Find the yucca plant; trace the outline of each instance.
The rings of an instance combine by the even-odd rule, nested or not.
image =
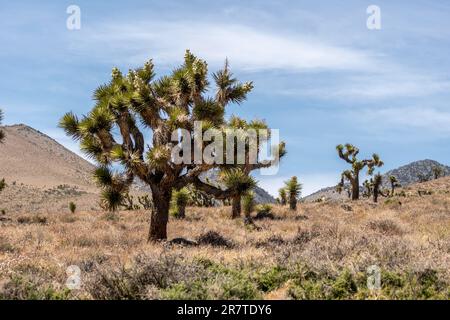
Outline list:
[[[442,175],[443,177],[444,172],[443,168],[440,166],[433,166],[432,169],[432,171],[434,179],[437,179],[441,177]]]
[[[0,143],[4,143],[3,142],[5,138],[5,134],[3,130],[1,128],[0,130]],[[1,126],[4,117],[3,112],[0,108],[0,124]]]
[[[254,194],[251,190],[250,192],[245,193],[245,194],[242,199],[243,209],[246,221],[249,222],[251,221],[251,214],[255,209],[255,204],[256,206]]]
[[[6,179],[1,179],[0,182],[0,192],[7,186],[5,180]]]
[[[243,170],[239,168],[230,168],[232,169],[221,170],[219,177],[220,181],[225,185],[228,190],[234,190],[235,192],[231,198],[232,212],[232,219],[240,217],[241,213],[241,198],[243,194],[252,190],[256,185],[256,181]]]
[[[289,180],[285,182],[286,188],[285,186],[289,199],[290,210],[296,210],[298,199],[298,198],[301,194],[302,186],[298,181],[296,175]]]
[[[190,184],[200,190],[220,199],[235,197],[238,191],[234,189],[224,190],[199,179],[202,173],[215,168],[228,169],[235,165],[215,161],[208,163],[176,161],[173,156],[174,147],[186,144],[192,150],[199,147],[202,154],[213,142],[196,143],[195,121],[202,121],[202,130],[212,129],[221,134],[233,126],[224,119],[225,109],[230,103],[243,103],[253,88],[252,82],[241,83],[231,75],[227,62],[224,69],[212,75],[215,85],[215,97],[208,97],[206,93],[210,92],[207,63],[186,50],[183,64],[170,74],[159,79],[155,79],[154,65],[150,60],[141,68],[131,70],[125,77],[117,67],[113,69],[110,82],[99,87],[94,93],[95,105],[89,113],[81,119],[71,112],[64,115],[59,124],[67,134],[79,142],[82,151],[97,162],[100,167],[111,167],[115,163],[117,168],[124,169],[100,185],[103,189],[102,198],[107,207],[113,210],[118,208],[130,186],[136,177],[149,186],[152,192],[153,205],[148,238],[150,242],[167,239],[167,227],[172,190],[178,190]],[[260,163],[245,169],[245,174],[256,168],[273,165],[270,161]],[[178,153],[179,159],[191,153],[183,149]],[[183,139],[182,131],[190,134],[190,138]],[[146,142],[144,138],[150,136],[152,140]],[[260,122],[254,122],[255,126]]]
[[[177,218],[182,219],[186,218],[185,217],[185,213],[186,207],[190,199],[190,194],[188,189],[187,188],[183,188],[181,189],[173,192],[171,209],[172,211],[172,215]]]
[[[365,180],[363,184],[364,188],[365,188],[364,192],[364,196],[368,198],[370,198],[372,194],[373,185],[372,180]]]
[[[401,187],[401,185],[398,181],[396,177],[391,175],[389,178],[389,179],[391,186],[391,190],[390,194],[392,198],[393,197],[395,193],[395,188],[397,187]]]
[[[361,171],[366,167],[368,168],[368,174],[372,175],[376,167],[381,167],[383,163],[380,158],[377,154],[373,154],[371,159],[358,160],[357,156],[359,153],[359,149],[351,144],[347,144],[343,145],[339,145],[336,147],[339,157],[348,163],[352,166],[351,170],[345,170],[341,175],[341,180],[339,184],[340,187],[343,188],[346,180],[350,182],[351,186],[351,196],[352,200],[359,200],[359,175]]]
[[[72,214],[74,214],[76,210],[76,204],[74,202],[70,202],[69,205],[69,209]]]
[[[286,189],[284,188],[280,188],[279,191],[279,201],[282,206],[285,206],[287,203],[287,196]]]
[[[5,179],[1,179],[0,182],[0,193],[6,186],[6,184]],[[4,131],[0,129],[0,144],[3,143],[4,139],[5,139],[5,135]],[[0,108],[0,125],[2,124],[3,118],[3,112]]]
[[[383,185],[383,178],[381,174],[379,173],[375,175],[372,181],[373,189],[373,200],[376,204],[378,201],[378,199],[379,195],[380,195],[385,197],[389,195],[381,190],[382,183]]]

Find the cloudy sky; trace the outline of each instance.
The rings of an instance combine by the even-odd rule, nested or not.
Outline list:
[[[283,160],[278,175],[258,178],[262,186],[274,194],[291,175],[297,175],[304,184],[304,194],[335,184],[345,164],[335,155],[335,145],[350,142],[360,147],[362,156],[378,152],[386,164],[382,172],[419,159],[429,158],[450,164],[450,110],[450,2],[444,1],[322,1],[213,1],[126,1],[23,1],[17,2],[0,0],[0,106],[6,113],[6,124],[25,123],[48,134],[72,150],[78,152],[78,147],[57,128],[58,119],[66,112],[72,110],[79,114],[87,113],[92,106],[91,94],[99,84],[108,81],[112,67],[117,66],[125,71],[153,58],[159,74],[164,75],[181,62],[185,48],[207,60],[211,71],[219,69],[227,57],[236,76],[244,81],[253,80],[256,88],[244,105],[230,107],[228,113],[250,118],[265,118],[271,127],[280,129],[280,136],[287,142],[288,154]],[[66,27],[67,7],[73,4],[81,8],[81,30],[71,30]],[[368,6],[374,4],[381,8],[381,30],[369,30],[366,25]]]

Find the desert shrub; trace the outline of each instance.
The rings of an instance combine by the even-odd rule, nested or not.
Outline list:
[[[72,214],[74,214],[76,210],[76,204],[74,202],[70,202],[69,205],[69,209]]]
[[[255,278],[258,288],[264,292],[269,292],[278,288],[288,279],[289,275],[287,269],[279,266],[276,266],[257,273]]]
[[[232,241],[227,239],[218,233],[214,231],[209,231],[205,233],[200,235],[197,240],[198,244],[203,245],[210,245],[216,247],[221,247],[230,248],[234,247],[234,245]]]
[[[292,238],[292,243],[296,245],[304,245],[309,242],[313,239],[319,236],[320,234],[318,230],[303,230],[299,229],[297,232],[297,233],[293,239]]]
[[[380,233],[384,235],[390,236],[397,235],[401,235],[403,234],[403,230],[401,228],[397,223],[392,220],[388,219],[381,219],[377,220],[369,221],[368,225],[371,229]]]
[[[185,289],[176,288],[170,289],[177,284],[184,282],[188,283],[197,281],[203,277],[204,273],[198,265],[187,262],[180,256],[163,253],[158,257],[151,257],[144,255],[137,256],[132,266],[127,269],[122,266],[115,268],[109,268],[97,269],[93,278],[88,284],[88,290],[94,299],[111,299],[115,300],[140,299],[144,299],[150,288],[163,289],[169,289],[165,293],[169,296],[175,296]]]
[[[356,293],[358,289],[355,281],[352,274],[347,270],[345,270],[337,277],[332,285],[332,289],[331,292],[333,299],[351,299],[352,295]]]
[[[197,280],[192,282],[184,282],[178,283],[164,290],[160,294],[160,298],[167,300],[205,300],[210,299],[207,288],[204,281]]]
[[[20,224],[43,224],[43,225],[47,224],[47,218],[43,216],[35,215],[33,216],[22,216],[17,218],[17,222]]]
[[[269,204],[261,204],[256,207],[256,211],[257,213],[255,217],[255,220],[267,219],[271,219],[271,220],[275,219],[275,217],[272,212],[272,206]]]
[[[267,240],[260,241],[255,244],[256,248],[265,247],[276,247],[284,245],[288,244],[287,243],[280,235],[273,235],[266,239]]]
[[[0,253],[11,253],[15,251],[16,249],[8,240],[3,237],[0,237]]]
[[[0,289],[0,300],[67,300],[70,296],[70,289],[55,289],[53,286],[46,284],[41,280],[19,276],[12,276]]]

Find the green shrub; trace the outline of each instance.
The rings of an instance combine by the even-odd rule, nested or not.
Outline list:
[[[76,210],[76,204],[74,202],[70,202],[69,205],[69,209],[72,214],[74,214]]]

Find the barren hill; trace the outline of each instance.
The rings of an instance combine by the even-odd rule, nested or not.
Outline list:
[[[95,167],[48,136],[28,126],[22,125],[5,126],[4,129],[7,137],[4,144],[0,145],[0,177],[4,177],[9,183],[14,182],[41,188],[49,188],[64,184],[76,186],[88,191],[95,188],[90,175]]]

